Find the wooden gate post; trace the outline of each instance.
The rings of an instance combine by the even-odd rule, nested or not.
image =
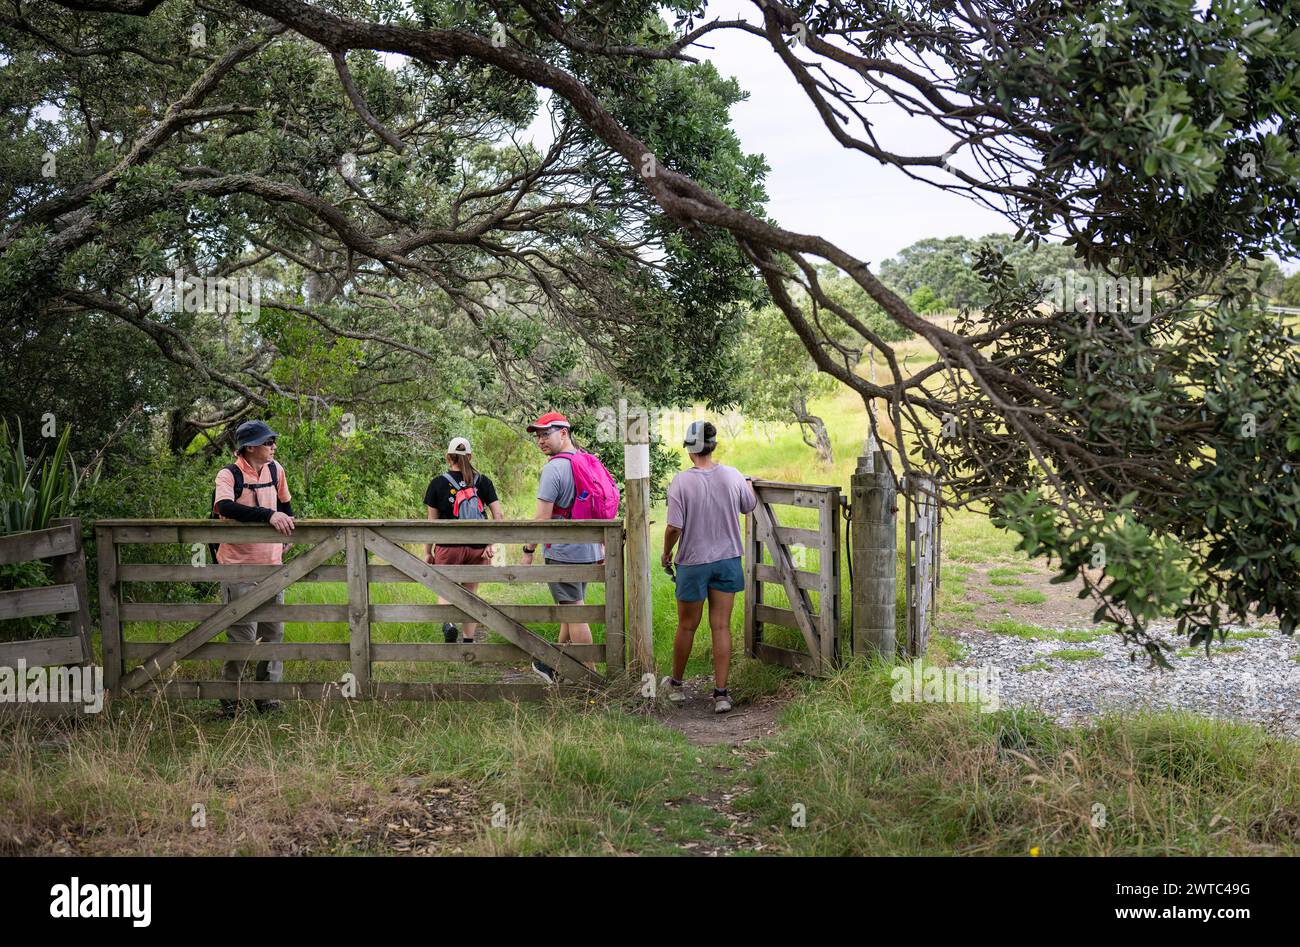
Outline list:
[[[859,466],[851,478],[853,634],[853,654],[896,655],[896,532],[897,486],[889,467],[887,451],[875,450],[859,458]]]
[[[94,664],[94,654],[91,639],[91,627],[87,578],[81,520],[76,517],[51,519],[50,526],[65,526],[71,529],[74,539],[74,552],[52,560],[53,576],[57,584],[73,584],[77,590],[79,610],[70,616],[71,628],[82,644],[82,665]]]
[[[628,409],[624,449],[626,547],[627,624],[629,643],[629,670],[638,676],[655,672],[653,637],[653,605],[651,589],[651,558],[649,527],[650,464],[649,459],[649,413],[639,409]]]

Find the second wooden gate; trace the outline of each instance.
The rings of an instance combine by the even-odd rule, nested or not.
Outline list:
[[[753,481],[759,504],[747,518],[745,550],[746,582],[744,608],[745,651],[749,656],[815,675],[825,674],[839,661],[840,587],[839,487]],[[764,640],[765,625],[779,626],[797,631],[802,645],[789,647]],[[782,525],[774,507],[795,508],[790,517],[811,521],[811,526]],[[779,586],[783,603],[770,602],[765,587]]]

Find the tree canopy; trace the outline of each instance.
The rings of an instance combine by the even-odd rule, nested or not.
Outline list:
[[[4,14],[4,55],[16,66],[3,111],[19,142],[1,242],[0,293],[10,320],[63,310],[111,315],[149,335],[165,355],[253,403],[267,370],[254,346],[231,359],[195,349],[190,329],[147,316],[140,281],[179,253],[206,272],[243,261],[288,290],[297,266],[313,284],[279,309],[419,357],[434,344],[418,326],[461,353],[460,330],[484,340],[495,375],[557,382],[546,319],[600,354],[600,363],[660,397],[691,388],[706,398],[722,372],[697,373],[670,353],[724,342],[757,277],[819,370],[887,409],[900,464],[938,466],[963,503],[986,503],[1038,553],[1057,554],[1103,598],[1102,613],[1141,638],[1155,615],[1174,615],[1207,632],[1248,607],[1277,615],[1288,632],[1300,616],[1300,552],[1293,538],[1300,445],[1294,347],[1288,326],[1259,310],[1252,288],[1233,275],[1249,258],[1296,255],[1300,173],[1300,19],[1290,0],[1188,3],[1173,0],[858,0],[754,1],[747,18],[708,20],[695,2],[306,3],[301,0],[244,0],[200,8],[167,0],[43,0]],[[834,142],[877,163],[1002,211],[1028,243],[1056,238],[1074,254],[1078,269],[1119,279],[1042,305],[1042,288],[1009,280],[1004,261],[986,254],[977,265],[991,287],[985,315],[950,329],[924,318],[861,260],[823,236],[786,230],[761,211],[761,159],[746,157],[715,117],[740,93],[694,55],[717,30],[742,32],[798,82]],[[917,371],[903,369],[887,340],[826,290],[817,268],[828,262],[849,277],[894,324],[925,339],[937,359]],[[549,94],[557,143],[545,156],[501,145],[501,133],[524,123],[539,89]],[[898,108],[943,143],[927,150],[878,139],[873,109]],[[106,78],[110,62],[131,61],[139,87],[121,93]],[[420,309],[409,339],[381,334],[405,307]],[[887,368],[881,381],[854,371],[863,346]],[[1103,545],[1097,577],[1079,569],[1083,549]],[[62,170],[40,177],[40,149],[50,148]],[[818,313],[834,313],[855,344],[826,329]],[[34,103],[61,101],[63,121],[51,123]],[[195,57],[187,46],[200,25],[211,48]],[[1232,506],[1207,501],[1230,488]],[[350,153],[358,172],[337,170]]]

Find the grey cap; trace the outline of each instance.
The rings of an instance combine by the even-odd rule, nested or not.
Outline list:
[[[717,432],[715,426],[709,422],[697,420],[692,422],[687,429],[683,445],[690,453],[701,453],[716,446],[717,440]]]

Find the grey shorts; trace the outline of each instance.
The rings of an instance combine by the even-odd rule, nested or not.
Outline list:
[[[585,601],[586,582],[549,582],[548,585],[554,601],[558,604]],[[584,565],[588,563],[574,563],[556,560],[544,557],[544,564],[549,565],[557,565],[561,566],[574,565]]]

